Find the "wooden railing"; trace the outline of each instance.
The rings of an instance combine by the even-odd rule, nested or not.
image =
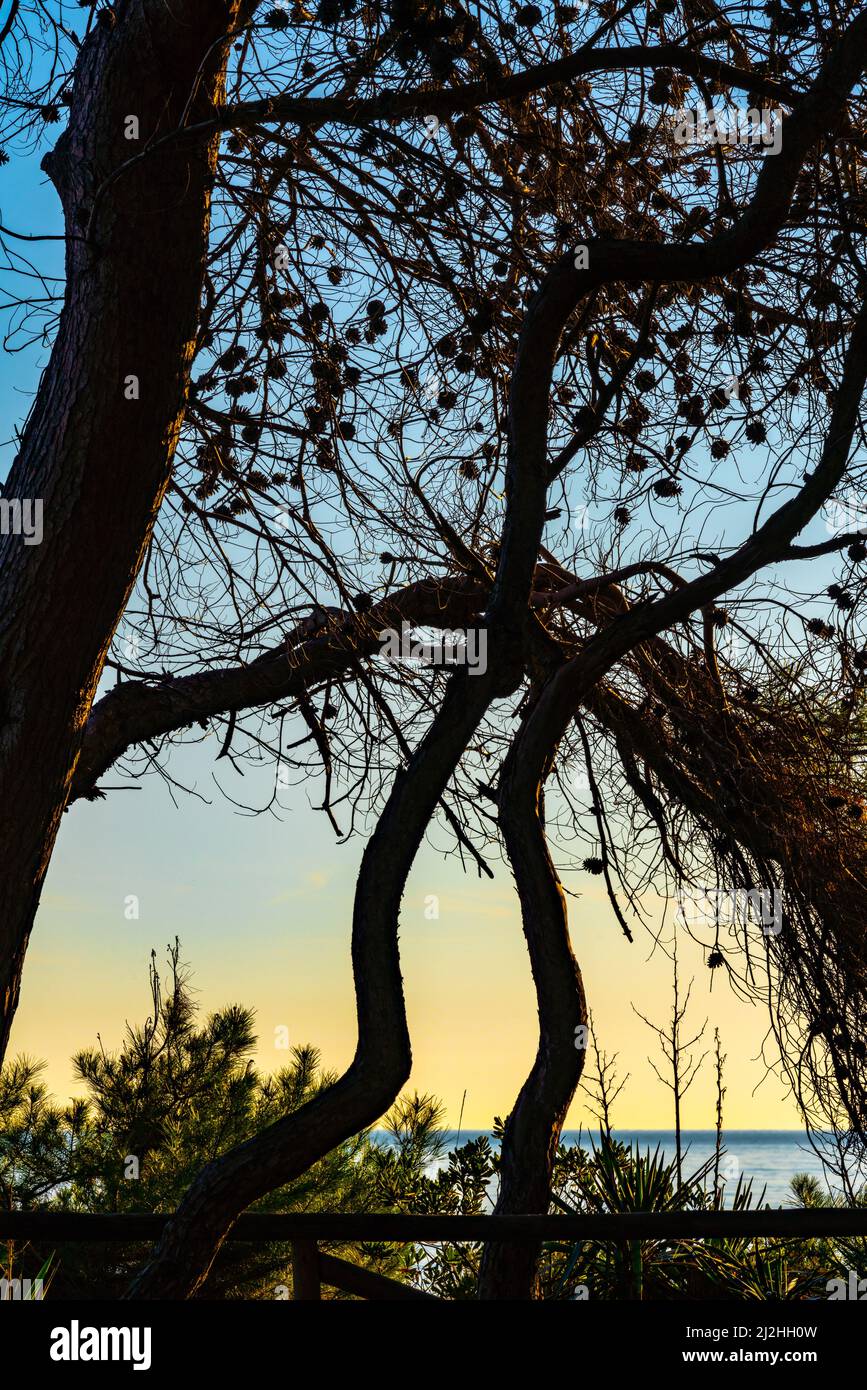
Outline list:
[[[244,1242],[291,1242],[293,1249],[293,1290],[295,1300],[319,1299],[322,1284],[368,1299],[434,1299],[430,1295],[319,1250],[319,1242],[348,1244],[367,1241],[426,1244],[445,1242],[659,1240],[768,1237],[791,1238],[867,1236],[867,1208],[766,1208],[761,1210],[733,1211],[644,1212],[588,1215],[525,1215],[521,1216],[292,1213],[248,1213],[240,1216],[227,1239]],[[170,1217],[164,1214],[131,1213],[109,1214],[0,1211],[0,1240],[64,1243],[154,1242]]]

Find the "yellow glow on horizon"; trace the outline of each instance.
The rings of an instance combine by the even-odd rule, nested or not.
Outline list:
[[[119,1046],[126,1021],[142,1021],[148,1005],[146,968],[149,950],[179,934],[204,1013],[233,1002],[255,1007],[259,1040],[257,1062],[266,1072],[280,1067],[286,1055],[274,1046],[274,1028],[286,1024],[292,1041],[317,1045],[327,1068],[343,1069],[353,1056],[356,1036],[349,949],[349,894],[352,875],[301,872],[285,892],[268,895],[237,941],[209,940],[208,924],[196,925],[185,888],[178,892],[178,920],[145,927],[121,942],[98,928],[82,942],[69,929],[86,907],[74,894],[46,895],[26,968],[20,1010],[13,1030],[11,1055],[21,1052],[48,1059],[47,1083],[60,1100],[73,1093],[71,1054],[95,1043],[98,1030],[107,1049]],[[445,1104],[448,1126],[456,1127],[465,1090],[464,1129],[489,1129],[495,1114],[505,1118],[532,1063],[536,1044],[535,1000],[515,895],[502,872],[493,884],[443,874],[433,855],[423,854],[411,878],[401,917],[401,953],[414,1056],[410,1088],[434,1094]],[[621,1129],[670,1129],[673,1123],[671,1097],[650,1069],[648,1054],[661,1066],[654,1036],[633,1010],[632,1003],[656,1023],[665,1023],[671,1011],[671,964],[640,929],[632,946],[624,939],[596,881],[580,876],[580,898],[570,899],[571,932],[602,1049],[619,1055],[619,1075],[630,1074],[613,1115]],[[682,987],[695,980],[686,1028],[689,1037],[709,1018],[704,1037],[692,1054],[708,1053],[682,1107],[686,1129],[713,1129],[716,1101],[712,1051],[714,1026],[719,1026],[725,1061],[725,1124],[728,1129],[799,1129],[796,1108],[760,1057],[768,1023],[764,1009],[740,1003],[719,973],[712,978],[698,949],[683,940],[680,964]],[[581,1092],[570,1112],[568,1127],[595,1123]],[[437,895],[439,917],[431,920],[429,898]]]

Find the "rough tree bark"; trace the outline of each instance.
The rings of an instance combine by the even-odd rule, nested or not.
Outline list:
[[[5,1049],[19,992],[23,959],[62,812],[67,802],[84,728],[108,646],[134,581],[168,480],[184,406],[196,332],[209,225],[210,190],[218,147],[213,133],[177,143],[155,161],[144,160],[107,184],[108,177],[155,137],[178,126],[185,111],[202,119],[222,97],[227,44],[221,41],[238,16],[240,0],[174,0],[170,6],[132,0],[96,23],[78,58],[68,128],[43,163],[61,197],[67,234],[66,291],[57,337],[3,495],[43,501],[44,543],[26,546],[15,534],[0,538],[0,897],[0,1059]]]

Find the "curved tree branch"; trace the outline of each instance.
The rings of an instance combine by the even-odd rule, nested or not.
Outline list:
[[[472,676],[459,670],[451,679],[442,705],[409,765],[397,774],[384,810],[364,853],[356,887],[352,933],[352,956],[358,1030],[357,1054],[342,1077],[314,1100],[208,1165],[197,1177],[129,1291],[129,1298],[190,1297],[201,1284],[235,1219],[253,1201],[307,1169],[319,1157],[378,1118],[393,1101],[410,1072],[411,1058],[398,950],[399,909],[407,877],[425,829],[472,734],[492,701],[515,690],[523,677],[522,633],[544,521],[547,487],[545,450],[548,396],[538,381],[550,382],[561,330],[558,306],[544,288],[529,305],[520,337],[512,380],[506,510],[500,554],[488,613],[489,663],[485,673]]]
[[[580,971],[570,944],[566,898],[549,854],[541,814],[542,789],[556,749],[550,748],[540,763],[531,761],[522,732],[518,734],[504,764],[498,791],[499,821],[521,904],[522,922],[536,990],[539,1019],[539,1039],[535,1061],[508,1118],[501,1147],[500,1188],[495,1210],[496,1215],[547,1212],[550,1200],[550,1185],[562,1124],[583,1069],[584,1055],[579,1026],[588,1024],[588,1012]],[[483,1299],[531,1297],[538,1249],[530,1243],[511,1244],[487,1242],[483,1256],[478,1294]],[[538,742],[532,752],[538,756]]]
[[[544,779],[558,745],[580,703],[588,702],[604,720],[607,714],[615,729],[624,716],[623,702],[599,689],[603,676],[625,653],[706,605],[784,553],[795,535],[815,514],[837,486],[848,460],[867,376],[867,306],[861,312],[852,337],[826,443],[819,465],[795,498],[781,506],[755,535],[709,574],[675,589],[661,600],[631,609],[594,636],[580,655],[556,670],[527,718],[506,761],[499,796],[501,826],[517,884],[538,1001],[540,1029],[537,1057],[506,1124],[501,1153],[501,1181],[497,1213],[547,1213],[554,1160],[563,1122],[582,1071],[583,1052],[575,1047],[574,1028],[587,1020],[581,976],[570,948],[566,904],[546,844],[540,806]],[[537,1249],[489,1244],[484,1255],[480,1291],[484,1298],[526,1298],[532,1295]],[[664,758],[660,772],[678,796],[687,795],[687,804],[712,800],[682,782]]]
[[[342,614],[310,637],[301,632],[249,663],[154,681],[138,680],[119,683],[94,704],[86,726],[81,754],[75,771],[70,800],[99,796],[98,780],[132,746],[220,714],[247,709],[298,696],[311,686],[350,670],[354,658],[373,655],[379,648],[381,630],[406,620],[421,625],[455,627],[476,621],[487,596],[478,582],[456,578],[442,581],[422,580],[392,594],[365,614]]]

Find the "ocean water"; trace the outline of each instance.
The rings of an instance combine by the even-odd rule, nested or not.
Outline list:
[[[720,1167],[728,1188],[734,1188],[739,1173],[753,1181],[753,1205],[766,1204],[773,1207],[796,1205],[790,1186],[792,1177],[800,1172],[815,1176],[831,1191],[838,1190],[833,1176],[824,1174],[822,1163],[803,1132],[783,1130],[729,1130],[723,1134],[723,1153]],[[714,1153],[715,1131],[682,1131],[683,1169],[685,1178],[693,1174]],[[674,1131],[658,1130],[633,1131],[614,1129],[614,1137],[633,1147],[637,1144],[641,1152],[660,1150],[669,1160],[675,1157]],[[563,1142],[568,1145],[578,1143],[589,1150],[598,1140],[598,1133],[583,1131],[563,1131]],[[477,1137],[486,1131],[464,1130],[459,1134],[452,1130],[445,1135],[448,1150]],[[493,1147],[497,1143],[488,1135]]]

